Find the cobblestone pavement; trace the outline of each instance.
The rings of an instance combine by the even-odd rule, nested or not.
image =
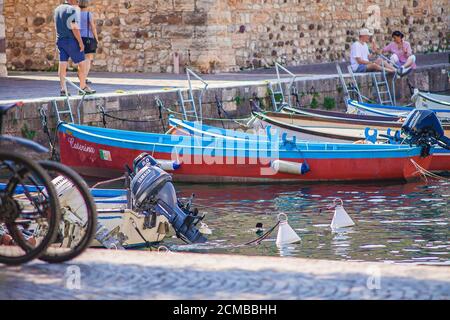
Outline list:
[[[153,253],[141,251],[130,251],[124,252],[90,249],[82,256],[69,264],[59,265],[51,265],[40,262],[34,262],[25,266],[9,268],[1,266],[0,273],[0,299],[210,299],[449,299],[450,291],[450,267],[400,265],[373,263],[329,261],[293,258],[259,257],[181,253]]]
[[[118,90],[127,91],[159,91],[163,89],[186,87],[186,76],[182,74],[124,73],[92,72],[89,77],[93,83],[93,87],[101,94],[111,94]],[[51,98],[59,95],[59,79],[56,72],[10,72],[8,78],[0,78],[0,102],[43,98],[44,97]],[[244,82],[249,83],[273,79],[277,76],[274,68],[267,69],[261,68],[262,69],[248,70],[235,73],[224,73],[208,75],[202,75],[211,85],[211,87],[221,87]],[[288,67],[291,71],[300,76],[315,77],[322,75],[336,75],[335,63],[322,63],[320,64],[310,64]],[[449,53],[433,53],[435,54],[417,55],[418,63],[419,68],[437,64],[449,63]],[[73,81],[77,82],[75,73],[70,73],[69,78]],[[75,91],[70,88],[72,94],[77,95]],[[346,64],[341,63],[343,68]]]

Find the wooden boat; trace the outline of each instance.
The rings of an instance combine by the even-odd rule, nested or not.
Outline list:
[[[400,145],[370,145],[296,142],[295,138],[290,140],[285,137],[280,141],[278,134],[270,135],[268,139],[255,140],[257,136],[240,138],[232,137],[232,133],[225,130],[224,135],[230,134],[231,138],[179,136],[119,130],[62,123],[58,128],[58,133],[62,163],[70,166],[82,174],[89,176],[120,176],[126,163],[131,166],[134,159],[142,152],[147,152],[156,158],[176,161],[181,165],[178,170],[173,171],[174,180],[196,182],[276,182],[299,181],[364,181],[397,179],[408,180],[419,176],[413,161],[428,170],[432,157],[420,157],[422,148]]]
[[[344,126],[350,126],[346,123],[334,122],[328,122],[323,119],[324,130],[316,132],[306,135],[305,131],[311,128],[304,126],[299,126],[295,124],[295,119],[306,124],[301,116],[269,112],[265,114],[254,113],[257,118],[254,129],[246,133],[237,132],[231,133],[219,128],[204,125],[200,125],[196,123],[172,118],[168,121],[171,127],[170,133],[174,134],[215,137],[225,137],[229,139],[232,137],[239,139],[257,139],[267,135],[270,130],[275,129],[281,134],[288,134],[296,137],[299,139],[307,139],[310,137],[311,141],[317,141],[319,140],[332,142],[339,138],[338,142],[351,142],[365,139],[364,134],[365,128],[359,124],[353,124],[351,129]],[[450,171],[450,151],[437,146],[433,153],[429,171]],[[381,124],[375,129],[379,130],[378,133],[387,131],[386,124]],[[393,122],[396,126],[394,129],[400,130],[401,123]],[[450,136],[450,130],[445,130],[446,136]],[[340,129],[337,125],[343,125],[346,130]],[[351,132],[355,136],[348,136]],[[258,137],[254,132],[258,132]]]
[[[374,125],[383,124],[385,123],[389,125],[403,122],[403,118],[397,117],[378,116],[362,115],[331,111],[301,108],[284,107],[280,112],[291,114],[296,114],[296,115],[314,119],[317,120],[321,120],[321,119],[333,122],[335,121],[339,122],[350,123],[359,123],[369,125],[367,126]]]
[[[259,128],[264,129],[270,126],[278,128],[282,133],[285,132],[291,135],[295,135],[298,139],[302,140],[328,142],[334,142],[341,143],[358,141],[366,139],[366,130],[369,126],[363,123],[356,123],[333,121],[322,119],[317,120],[293,114],[272,112],[262,113],[257,112],[253,113],[256,119],[252,122],[255,129]],[[379,134],[387,134],[387,129],[392,127],[385,124],[372,124],[369,129],[373,130],[376,129]],[[378,135],[375,139],[386,140],[386,138],[382,138]],[[398,129],[401,125],[396,123]]]
[[[394,129],[401,128],[405,118],[399,117],[376,116],[352,114],[339,112],[298,108],[284,107],[281,112],[290,114],[294,114],[298,116],[297,119],[313,119],[319,121],[324,121],[333,123],[350,124],[359,124],[366,127],[384,127]],[[442,124],[444,129],[450,136],[450,124],[445,122]]]
[[[347,100],[347,112],[351,114],[368,115],[382,116],[395,117],[406,117],[409,113],[415,109],[415,108],[407,106],[396,106],[382,105],[372,104],[360,102],[353,100]],[[446,109],[442,108],[433,108],[429,109],[435,112],[438,117],[441,121],[450,121],[450,108]]]

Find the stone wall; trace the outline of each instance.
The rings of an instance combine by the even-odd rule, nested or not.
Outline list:
[[[6,62],[6,54],[5,23],[5,18],[4,20],[3,12],[4,0],[0,0],[0,77],[3,77],[7,75]]]
[[[348,0],[316,0],[312,1],[288,0],[93,0],[93,10],[96,14],[101,43],[95,66],[96,70],[119,72],[173,72],[177,66],[191,65],[203,72],[210,72],[271,65],[275,61],[292,65],[307,62],[319,62],[342,59],[348,56],[349,46],[356,39],[355,30],[365,26],[373,29],[380,45],[389,41],[391,32],[396,28],[405,32],[415,51],[420,52],[442,51],[448,48],[446,37],[448,30],[448,0],[368,0],[364,1]],[[54,44],[53,10],[60,0],[2,0],[5,4],[8,68],[15,70],[54,70],[57,56]]]

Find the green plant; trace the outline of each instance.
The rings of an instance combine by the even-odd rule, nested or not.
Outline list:
[[[281,102],[283,101],[283,97],[281,93],[278,93],[274,94],[275,101],[277,102]]]
[[[54,64],[52,65],[45,70],[47,72],[57,72],[58,70],[58,64]]]
[[[236,104],[237,107],[238,105],[238,107],[243,103],[241,102],[245,102],[245,98],[242,97],[238,95],[238,96],[235,97],[234,100]]]
[[[323,105],[326,110],[330,110],[335,108],[336,106],[336,102],[334,98],[332,97],[324,97]]]
[[[314,109],[318,108],[319,104],[319,103],[316,97],[314,95],[310,103],[310,107],[313,109]]]
[[[32,130],[29,129],[27,125],[28,124],[24,124],[24,125],[21,130],[21,133],[23,137],[27,139],[32,140],[34,139],[36,135],[36,131]]]

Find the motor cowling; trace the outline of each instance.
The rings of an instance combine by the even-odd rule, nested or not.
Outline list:
[[[434,112],[430,110],[418,110],[416,109],[409,114],[402,127],[402,132],[408,137],[409,143],[422,146],[428,149],[432,146],[436,144],[447,149],[450,148],[450,139],[445,136],[445,132],[440,121]]]
[[[133,170],[134,174],[130,184],[131,195],[133,200],[133,209],[137,211],[143,211],[148,212],[153,211],[166,217],[173,227],[177,235],[186,242],[195,243],[207,242],[207,240],[198,229],[196,225],[204,218],[187,209],[180,208],[175,189],[172,183],[172,177],[158,166],[156,161],[149,155],[145,154],[141,154],[133,163]]]

